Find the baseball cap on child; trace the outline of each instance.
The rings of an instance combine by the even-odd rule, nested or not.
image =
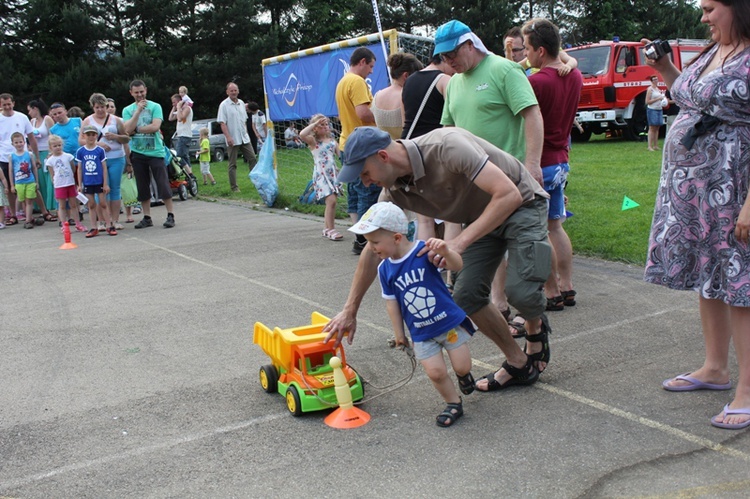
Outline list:
[[[95,126],[91,125],[87,125],[83,127],[82,132],[84,135],[88,133],[94,133],[98,135],[99,131]]]
[[[408,234],[408,220],[402,209],[390,202],[378,202],[371,207],[355,225],[348,230],[356,234],[367,234],[375,231],[381,229],[397,233]]]

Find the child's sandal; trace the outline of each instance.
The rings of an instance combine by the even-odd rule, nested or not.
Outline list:
[[[456,375],[458,380],[459,388],[462,394],[467,395],[471,394],[475,389],[475,381],[470,371],[468,374],[462,376]]]
[[[463,415],[462,400],[458,403],[451,403],[447,404],[446,408],[436,417],[436,424],[441,427],[448,427],[453,425],[457,419]]]

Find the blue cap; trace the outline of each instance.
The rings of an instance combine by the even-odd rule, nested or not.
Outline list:
[[[459,44],[459,40],[462,35],[469,33],[471,33],[471,29],[463,23],[457,20],[452,20],[438,27],[435,37],[435,45],[433,53],[433,56],[454,50]]]
[[[343,166],[338,176],[338,180],[343,183],[355,182],[359,177],[367,158],[388,147],[392,141],[391,136],[386,132],[375,127],[357,127],[349,136],[346,141],[344,153]]]

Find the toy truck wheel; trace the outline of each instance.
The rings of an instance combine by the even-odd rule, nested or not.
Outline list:
[[[260,368],[259,377],[260,383],[263,389],[268,393],[275,393],[278,388],[277,384],[278,380],[278,375],[276,369],[273,365],[265,365]]]
[[[287,407],[289,411],[293,416],[297,417],[302,415],[301,400],[298,391],[294,385],[288,387],[286,394],[286,399]]]

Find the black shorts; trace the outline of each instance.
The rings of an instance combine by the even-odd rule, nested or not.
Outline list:
[[[81,191],[85,194],[99,194],[103,192],[103,184],[97,184],[95,185],[84,185],[83,187],[83,191]]]
[[[138,192],[137,200],[142,203],[151,200],[150,181],[150,177],[153,176],[157,187],[157,194],[160,199],[164,200],[168,200],[172,198],[172,190],[169,181],[166,162],[163,157],[153,157],[131,152],[131,161],[136,181]]]

